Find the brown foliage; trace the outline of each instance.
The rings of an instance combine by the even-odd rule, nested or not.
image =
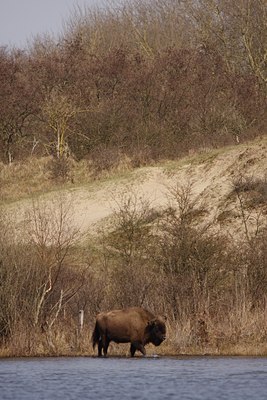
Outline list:
[[[32,154],[62,154],[63,144],[74,158],[93,157],[99,147],[118,154],[125,154],[141,162],[153,159],[175,157],[202,146],[215,147],[230,143],[238,143],[244,139],[260,134],[266,120],[266,87],[264,46],[266,33],[264,29],[264,8],[261,0],[255,2],[239,1],[232,4],[227,1],[220,2],[205,0],[195,3],[188,2],[187,7],[181,2],[155,0],[131,3],[97,12],[76,10],[58,43],[46,38],[35,40],[27,52],[2,50],[0,55],[1,87],[0,140],[3,145],[2,160],[10,160]],[[58,93],[68,107],[67,119],[61,115],[56,121],[50,116],[60,108],[57,101],[53,103],[54,93]],[[56,144],[55,132],[59,139]]]

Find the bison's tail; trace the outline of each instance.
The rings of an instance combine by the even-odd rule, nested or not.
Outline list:
[[[94,330],[92,334],[92,341],[93,349],[95,348],[96,344],[98,344],[100,339],[100,335],[98,326],[97,322],[96,322]]]

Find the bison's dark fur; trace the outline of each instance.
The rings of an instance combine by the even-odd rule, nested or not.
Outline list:
[[[102,349],[106,357],[109,344],[112,341],[119,343],[131,343],[130,351],[132,358],[138,349],[144,356],[146,354],[145,345],[152,342],[155,346],[159,346],[165,339],[166,335],[166,328],[164,320],[160,317],[157,317],[150,312],[142,308],[136,307],[120,310],[115,310],[108,312],[103,312],[97,315],[95,326],[92,336],[93,349],[97,343],[98,345],[98,357],[102,356]]]

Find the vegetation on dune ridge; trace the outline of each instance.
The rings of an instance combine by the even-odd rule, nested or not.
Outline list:
[[[121,3],[113,7],[107,5],[103,10],[76,9],[58,40],[47,37],[35,38],[26,50],[0,48],[0,162],[9,163],[32,155],[41,156],[51,155],[54,159],[49,168],[52,175],[70,180],[68,157],[78,160],[85,159],[90,161],[96,173],[116,167],[123,157],[128,158],[133,166],[143,165],[152,160],[175,158],[201,148],[213,148],[254,138],[263,132],[266,122],[266,8],[263,0],[250,1],[238,0],[233,4],[228,1],[204,0],[199,2],[171,0],[141,0]]]
[[[207,169],[214,162],[220,158],[232,155],[233,161],[238,157],[242,158],[244,152],[251,151],[264,157],[266,142],[266,135],[262,137],[242,144],[230,146],[224,146],[216,149],[208,148],[195,150],[187,156],[174,159],[163,159],[157,162],[154,161],[148,162],[141,168],[135,168],[132,164],[130,158],[123,156],[118,163],[108,170],[104,169],[96,172],[91,160],[84,160],[76,161],[73,159],[68,159],[68,173],[69,179],[64,176],[60,176],[51,166],[54,162],[52,157],[38,157],[32,156],[20,161],[15,161],[9,165],[0,162],[0,203],[2,205],[28,198],[29,199],[55,191],[55,192],[68,190],[73,191],[80,188],[87,188],[94,191],[106,184],[124,180],[131,182],[138,179],[141,175],[143,181],[148,172],[159,167],[166,176],[174,176],[180,169],[190,165],[194,167],[205,163]],[[253,155],[243,162],[246,163],[257,163],[257,155]],[[239,163],[237,167],[241,175],[243,166]],[[258,172],[261,178],[264,173],[261,169]]]
[[[266,236],[267,192],[265,154],[266,139],[260,139],[266,132],[266,8],[263,0],[215,1],[141,0],[121,3],[114,7],[108,6],[103,10],[76,9],[57,42],[49,37],[36,38],[26,50],[0,48],[0,356],[74,355],[92,354],[90,338],[96,314],[102,310],[138,305],[167,316],[168,340],[156,351],[162,354],[267,354],[266,296],[267,280],[267,249]],[[210,165],[227,156],[233,161],[227,172],[232,181],[220,204],[212,204],[213,208],[220,207],[218,214],[213,218],[205,203],[196,198],[189,181],[185,184],[175,182],[169,188],[169,205],[156,210],[149,201],[136,193],[123,191],[111,216],[96,234],[81,244],[81,232],[75,228],[73,204],[57,193],[82,184],[93,185],[118,174],[126,174],[138,167],[159,164],[171,177],[183,163],[203,166],[203,172],[208,173]],[[6,215],[6,204],[30,196],[32,204],[21,224]],[[39,199],[37,194],[53,191],[53,200],[49,205]],[[114,347],[115,354],[126,354],[128,347]],[[84,310],[84,327],[79,326],[79,310]],[[226,145],[244,148],[243,152],[227,149]],[[248,154],[253,147],[256,152],[261,147],[259,157]],[[236,230],[217,228],[235,225]],[[211,180],[216,187],[216,175]]]

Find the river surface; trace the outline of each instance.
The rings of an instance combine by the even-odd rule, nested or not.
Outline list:
[[[86,357],[76,358],[46,358],[24,359],[0,359],[0,400],[37,400],[56,399],[60,400],[79,399],[108,399],[112,400],[137,399],[161,400],[165,399],[228,400],[254,400],[267,399],[267,358],[223,357],[139,358],[112,358],[102,359]]]

